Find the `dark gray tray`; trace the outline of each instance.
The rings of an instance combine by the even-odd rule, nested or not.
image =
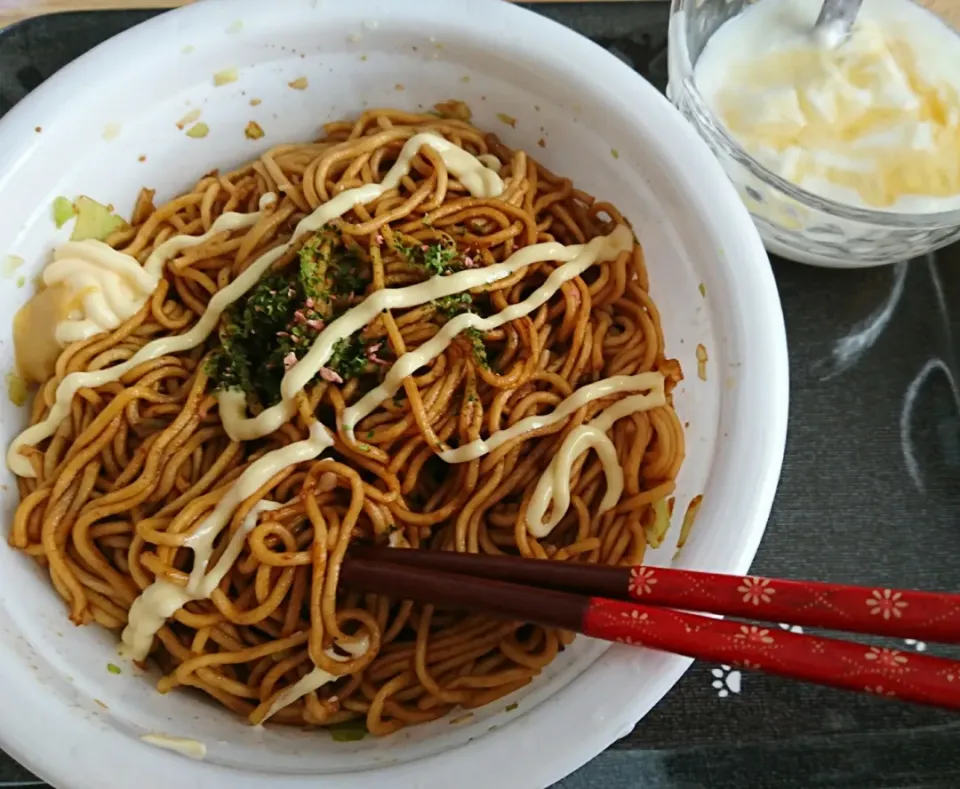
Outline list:
[[[960,248],[893,267],[845,272],[810,268],[774,259],[773,264],[785,312],[791,356],[791,417],[786,459],[771,522],[753,568],[758,574],[946,590],[960,588],[960,393],[956,339],[960,328]],[[655,787],[698,789],[960,787],[960,718],[948,713],[749,674],[699,662],[631,735],[559,785],[565,789]],[[0,33],[0,115],[52,73],[99,42],[155,14],[149,11],[70,13],[27,21]],[[535,9],[585,34],[618,55],[662,88],[666,79],[666,3],[556,3]],[[36,780],[0,753],[0,784]],[[890,646],[910,651],[921,646],[890,642]]]

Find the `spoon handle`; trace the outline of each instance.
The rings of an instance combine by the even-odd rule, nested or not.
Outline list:
[[[842,42],[849,34],[861,7],[863,0],[824,0],[814,28],[814,33],[825,46],[835,46]]]

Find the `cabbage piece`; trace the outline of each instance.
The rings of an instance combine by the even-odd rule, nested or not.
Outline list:
[[[57,228],[62,228],[64,224],[74,217],[76,213],[75,205],[68,198],[61,196],[57,196],[53,202],[53,218]]]
[[[76,222],[70,238],[73,242],[89,239],[103,240],[113,233],[128,226],[125,220],[114,213],[112,207],[101,204],[91,198],[81,195],[76,200],[73,205],[76,213]]]

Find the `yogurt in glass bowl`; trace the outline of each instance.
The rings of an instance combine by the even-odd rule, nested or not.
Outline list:
[[[821,3],[814,0],[671,0],[668,96],[713,149],[749,210],[769,251],[796,261],[824,266],[851,268],[895,263],[933,250],[960,239],[960,36],[934,13],[909,0],[865,0],[851,35],[835,47],[823,46],[811,33]]]

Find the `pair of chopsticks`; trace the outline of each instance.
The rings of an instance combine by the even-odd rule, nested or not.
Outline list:
[[[595,638],[654,649],[834,687],[960,710],[960,662],[789,631],[780,628],[712,618],[692,611],[801,626],[953,644],[960,643],[960,595],[737,576],[641,566],[613,567],[439,551],[359,547],[353,549],[340,570],[343,583],[355,589],[574,631]]]

